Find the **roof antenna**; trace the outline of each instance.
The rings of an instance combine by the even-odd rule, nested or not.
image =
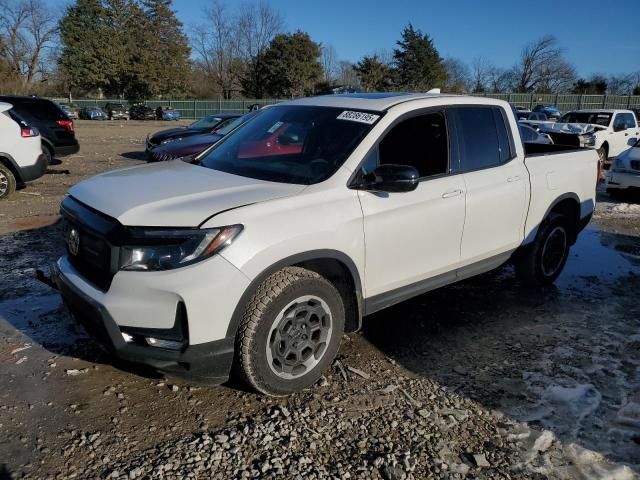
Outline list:
[[[439,94],[441,93],[441,89],[439,88],[434,88],[427,91],[427,94]]]

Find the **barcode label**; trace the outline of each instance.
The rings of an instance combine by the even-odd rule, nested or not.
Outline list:
[[[379,117],[379,115],[372,114],[363,112],[353,111],[344,111],[336,118],[340,120],[345,120],[358,122],[368,124],[373,124]]]

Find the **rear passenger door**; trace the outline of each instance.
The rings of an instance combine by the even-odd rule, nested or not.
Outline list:
[[[452,134],[456,156],[452,170],[463,177],[466,188],[466,213],[461,248],[461,266],[468,265],[495,257],[513,250],[522,242],[525,217],[529,195],[528,173],[522,160],[517,158],[513,141],[509,133],[506,113],[500,107],[477,106],[453,107],[448,110],[450,121],[453,125]]]
[[[454,280],[460,257],[460,245],[465,211],[463,179],[461,175],[449,175],[449,147],[446,117],[443,111],[432,111],[400,119],[384,136],[368,155],[361,168],[362,173],[371,173],[378,165],[391,164],[412,165],[420,174],[420,183],[414,191],[398,193],[358,191],[363,213],[366,252],[365,280],[367,297],[372,303],[374,310]]]

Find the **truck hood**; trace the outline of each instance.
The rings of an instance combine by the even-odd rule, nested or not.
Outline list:
[[[555,123],[546,123],[540,126],[540,131],[566,133],[577,134],[594,133],[600,130],[605,129],[605,127],[600,128],[600,127],[592,124],[582,123],[561,123],[557,122]]]
[[[150,165],[145,165],[118,170],[99,175],[78,183],[69,190],[69,194],[84,204],[118,220],[123,225],[138,226],[196,227],[214,214],[240,206],[295,195],[302,191],[306,186],[300,185],[269,182],[229,174],[176,160]]]

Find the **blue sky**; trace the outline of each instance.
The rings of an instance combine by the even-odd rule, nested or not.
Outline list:
[[[469,64],[475,56],[483,56],[499,66],[506,67],[511,66],[524,44],[545,34],[555,34],[567,57],[575,65],[580,75],[595,73],[614,74],[640,70],[640,0],[617,0],[613,4],[596,0],[540,0],[533,2],[518,0],[444,0],[319,0],[270,0],[269,3],[283,15],[288,30],[304,29],[317,41],[334,45],[340,58],[355,62],[364,55],[380,49],[392,50],[403,27],[410,21],[418,28],[432,36],[441,55],[458,57]],[[173,0],[180,19],[188,26],[199,21],[209,0]],[[240,4],[240,0],[226,0],[229,7]]]

